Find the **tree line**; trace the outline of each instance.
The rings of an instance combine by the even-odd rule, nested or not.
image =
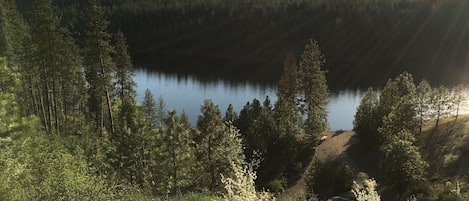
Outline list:
[[[427,81],[423,80],[416,85],[411,74],[406,72],[393,79],[388,81],[382,90],[378,92],[369,87],[357,109],[354,121],[354,130],[359,138],[364,142],[362,146],[369,146],[371,150],[377,150],[380,154],[380,164],[383,183],[392,187],[395,193],[392,199],[400,199],[404,200],[412,196],[419,200],[425,200],[442,199],[442,194],[446,194],[448,200],[464,200],[459,193],[434,191],[429,183],[427,169],[429,165],[423,158],[421,152],[422,140],[422,128],[425,122],[435,122],[432,126],[433,132],[437,130],[441,119],[453,117],[456,122],[466,99],[465,88],[462,84],[449,89],[443,86],[432,88]]]
[[[106,12],[110,18],[112,31],[121,29],[126,35],[136,63],[140,66],[175,72],[188,71],[206,76],[211,75],[240,79],[247,76],[243,72],[250,70],[255,74],[248,79],[262,78],[273,83],[277,81],[281,74],[282,56],[291,51],[300,52],[309,38],[315,38],[328,59],[326,66],[331,80],[328,84],[332,87],[356,86],[366,88],[371,83],[375,86],[383,86],[385,80],[407,70],[419,79],[425,78],[434,83],[456,84],[465,80],[454,73],[465,69],[459,66],[466,66],[465,55],[469,50],[461,44],[467,43],[466,36],[469,17],[465,11],[469,5],[465,0],[394,0],[390,1],[370,0],[349,1],[341,0],[327,0],[249,1],[245,0],[235,1],[195,0],[158,1],[136,0],[134,1],[104,1]],[[56,5],[62,7],[62,17],[73,33],[80,37],[84,35],[84,24],[79,20],[83,14],[81,1],[63,1],[56,1]],[[358,79],[343,75],[353,74],[367,67],[366,74],[371,76],[362,76]],[[453,79],[442,79],[441,74],[446,74]],[[224,72],[220,66],[231,69]],[[423,68],[429,73],[421,73]],[[203,59],[210,55],[210,59]]]

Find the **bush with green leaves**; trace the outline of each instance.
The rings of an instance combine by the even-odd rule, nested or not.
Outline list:
[[[93,169],[89,167],[85,159],[83,152],[79,148],[71,154],[61,143],[61,139],[57,137],[48,137],[38,133],[26,136],[13,141],[11,145],[4,149],[0,158],[0,179],[1,183],[0,188],[1,200],[107,200],[112,199],[116,196],[111,189],[104,178],[95,174]]]
[[[317,195],[319,199],[325,199],[335,195],[338,195],[349,192],[352,188],[353,184],[354,175],[352,171],[348,165],[342,162],[338,161],[331,161],[324,163],[324,164],[318,161],[315,161],[308,171],[306,180],[307,190],[310,196]]]

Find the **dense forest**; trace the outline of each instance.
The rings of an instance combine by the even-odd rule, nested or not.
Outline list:
[[[433,83],[454,84],[467,80],[461,72],[467,72],[469,50],[467,46],[469,24],[468,17],[469,2],[462,0],[274,0],[245,0],[233,1],[199,0],[151,1],[145,0],[103,1],[105,12],[109,17],[111,31],[121,29],[126,35],[135,62],[137,66],[173,72],[189,72],[204,76],[221,76],[227,79],[263,79],[270,82],[276,82],[280,77],[283,58],[288,52],[300,52],[309,38],[315,38],[328,60],[325,67],[328,72],[330,88],[361,87],[365,88],[369,85],[383,86],[387,78],[396,76],[405,70],[415,75],[417,79],[427,79]],[[84,24],[79,20],[83,14],[83,1],[57,0],[55,4],[61,8],[60,13],[65,25],[77,36],[84,36]],[[247,76],[245,70],[252,72]]]
[[[287,54],[279,53],[277,58],[283,61],[282,73],[278,82],[277,99],[273,104],[268,96],[263,100],[252,99],[238,114],[230,105],[223,115],[219,107],[209,100],[203,103],[196,125],[190,125],[187,115],[166,108],[163,98],[156,100],[148,89],[142,103],[136,103],[133,76],[133,65],[126,37],[138,39],[130,30],[138,30],[139,22],[146,23],[154,19],[155,27],[170,26],[175,29],[157,29],[171,35],[177,32],[188,33],[194,25],[185,21],[196,11],[214,20],[221,10],[226,8],[234,23],[247,22],[246,27],[260,25],[250,20],[262,14],[269,18],[292,8],[322,9],[326,12],[336,12],[345,18],[334,18],[334,23],[341,24],[360,12],[380,14],[386,13],[385,7],[393,12],[408,14],[416,7],[426,8],[428,1],[366,1],[363,7],[341,1],[280,1],[243,3],[227,5],[230,1],[151,1],[103,1],[95,0],[71,2],[65,1],[36,0],[29,4],[19,4],[20,11],[13,0],[0,0],[0,200],[275,200],[305,175],[305,187],[293,195],[283,196],[282,200],[322,200],[338,196],[352,200],[381,200],[414,200],[465,200],[466,173],[445,175],[444,168],[433,163],[427,135],[429,129],[437,133],[451,131],[462,121],[460,110],[466,99],[463,85],[452,88],[432,87],[425,79],[416,85],[412,75],[405,72],[386,82],[380,93],[370,88],[357,109],[354,125],[358,146],[376,159],[371,161],[378,171],[373,177],[354,184],[355,169],[342,161],[320,161],[313,158],[317,146],[324,142],[323,133],[328,130],[327,113],[328,94],[326,53],[330,47],[320,48],[320,42],[313,39],[304,39],[299,51]],[[214,38],[222,47],[226,42],[240,40],[238,50],[263,46],[254,34],[250,43],[243,42],[248,33],[227,31],[232,34]],[[178,42],[179,47],[173,53],[184,50],[190,56],[201,56],[189,39],[204,43],[196,34]],[[432,1],[432,9],[437,10],[459,1]],[[456,182],[442,186],[432,179],[438,176]],[[118,13],[141,17],[120,19]],[[147,34],[160,36],[149,27]],[[271,28],[264,31],[274,31],[275,23],[271,23]],[[202,16],[200,24],[207,19]]]

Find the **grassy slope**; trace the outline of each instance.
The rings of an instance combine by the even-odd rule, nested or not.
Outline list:
[[[421,153],[430,165],[429,169],[429,173],[434,183],[443,183],[448,181],[461,180],[463,181],[468,179],[469,173],[469,115],[459,116],[457,120],[453,117],[449,117],[441,120],[438,127],[435,130],[435,121],[433,120],[425,123],[423,129],[421,141]]]
[[[445,118],[441,120],[437,129],[435,129],[435,120],[424,122],[420,144],[423,157],[430,165],[428,170],[432,183],[436,185],[445,185],[449,181],[453,183],[457,180],[462,184],[462,192],[469,192],[465,187],[469,180],[469,115],[462,115],[455,121],[454,117]],[[381,180],[378,169],[380,155],[375,151],[371,151],[369,145],[365,145],[359,142],[350,130],[345,132],[325,132],[330,137],[326,141],[317,147],[315,157],[322,161],[333,160],[341,160],[345,162],[352,168],[356,175],[356,180],[361,180],[368,177],[375,178],[379,181]],[[279,200],[291,200],[287,198],[296,194],[300,194],[305,187],[305,182],[301,179],[297,184],[292,186],[282,195],[280,195]],[[388,195],[382,195],[383,199]]]

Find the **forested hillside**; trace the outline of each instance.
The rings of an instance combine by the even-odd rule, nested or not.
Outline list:
[[[441,136],[454,128],[448,122],[456,122],[466,99],[463,87],[432,87],[425,79],[416,86],[413,76],[407,72],[387,81],[379,93],[370,88],[357,109],[354,123],[355,141],[344,142],[373,160],[363,162],[329,159],[318,161],[313,158],[316,146],[328,138],[327,106],[329,90],[326,57],[335,54],[351,61],[361,62],[360,58],[343,56],[346,52],[334,52],[326,42],[323,55],[321,42],[327,35],[317,35],[319,41],[289,33],[270,18],[280,13],[297,13],[296,9],[306,9],[299,16],[311,14],[315,9],[334,15],[333,21],[322,21],[321,13],[316,16],[321,22],[335,24],[340,32],[350,19],[375,20],[361,17],[375,13],[378,19],[388,12],[417,17],[412,9],[438,13],[450,5],[467,6],[461,1],[321,1],[243,1],[228,5],[229,1],[66,1],[36,0],[28,4],[21,2],[19,11],[14,0],[0,0],[0,200],[265,200],[273,200],[301,179],[306,185],[295,194],[283,196],[284,200],[322,200],[337,196],[352,200],[381,200],[410,200],[463,200],[467,199],[465,162],[457,159],[466,153],[459,143],[453,151],[431,151],[432,147],[440,149],[451,147],[452,140],[445,147],[431,146],[433,136]],[[134,44],[147,37],[133,31],[148,25],[150,18],[160,30],[148,28],[148,35],[165,38],[148,44],[170,54],[198,57],[207,51],[194,48],[207,43],[208,37],[192,29],[210,19],[220,24],[213,29],[228,30],[226,34],[212,39],[220,45],[207,49],[221,54],[261,47],[269,49],[260,39],[270,40],[268,32],[275,30],[297,39],[301,44],[292,43],[292,54],[279,53],[275,58],[282,61],[276,101],[252,99],[239,113],[230,106],[224,111],[208,99],[202,104],[196,125],[190,125],[187,115],[166,108],[163,97],[156,100],[148,89],[143,101],[137,103],[133,73],[134,68],[126,37]],[[359,166],[378,167],[368,172],[371,177],[360,181],[354,177]],[[267,32],[259,35],[252,35],[244,29],[230,32],[232,23]],[[452,162],[463,163],[453,172],[442,171]],[[233,50],[218,51],[228,43],[238,44]],[[228,26],[216,20],[228,13]],[[179,45],[172,51],[168,51],[166,42]],[[196,11],[201,17],[196,21],[188,22]],[[447,162],[442,168],[433,158]],[[178,41],[171,41],[168,35],[178,35]],[[465,26],[453,29],[465,34]],[[263,26],[262,20],[269,20],[268,28]],[[262,56],[262,51],[249,56]],[[365,68],[353,73],[370,70]]]
[[[280,76],[283,57],[290,52],[300,52],[308,39],[313,38],[317,41],[328,60],[326,65],[331,87],[366,87],[370,84],[383,86],[386,79],[407,70],[419,79],[425,78],[432,82],[446,84],[456,84],[467,79],[461,75],[467,72],[467,55],[469,51],[467,45],[468,41],[469,15],[468,17],[469,2],[462,0],[313,0],[265,0],[247,1],[186,0],[164,1],[132,0],[134,1],[103,1],[113,30],[121,29],[126,35],[137,65],[166,71],[189,72],[207,76],[212,75],[240,79],[257,79],[261,77],[267,81],[276,82]],[[60,13],[72,31],[82,36],[83,25],[79,19],[83,12],[83,1],[56,0],[55,4],[62,8]],[[253,72],[246,75],[247,70]]]
[[[2,154],[0,158],[1,200],[139,200],[162,199],[268,200],[273,199],[273,193],[281,192],[302,171],[305,153],[311,152],[311,145],[319,134],[327,129],[325,106],[328,94],[325,73],[322,68],[325,61],[314,39],[307,42],[298,64],[292,54],[285,64],[286,73],[279,87],[278,100],[272,104],[267,96],[263,103],[255,99],[244,107],[238,115],[230,106],[224,116],[217,105],[208,100],[203,105],[196,125],[190,125],[187,115],[166,108],[163,98],[156,100],[148,89],[142,103],[136,103],[133,76],[133,67],[125,36],[121,31],[111,32],[105,11],[98,0],[83,2],[83,14],[80,18],[84,31],[79,37],[69,31],[50,0],[39,0],[33,2],[27,15],[22,15],[17,9],[14,0],[1,0],[1,11],[1,69],[0,148]],[[305,133],[307,141],[294,137],[300,132]],[[257,191],[264,188],[270,189],[270,193]]]

